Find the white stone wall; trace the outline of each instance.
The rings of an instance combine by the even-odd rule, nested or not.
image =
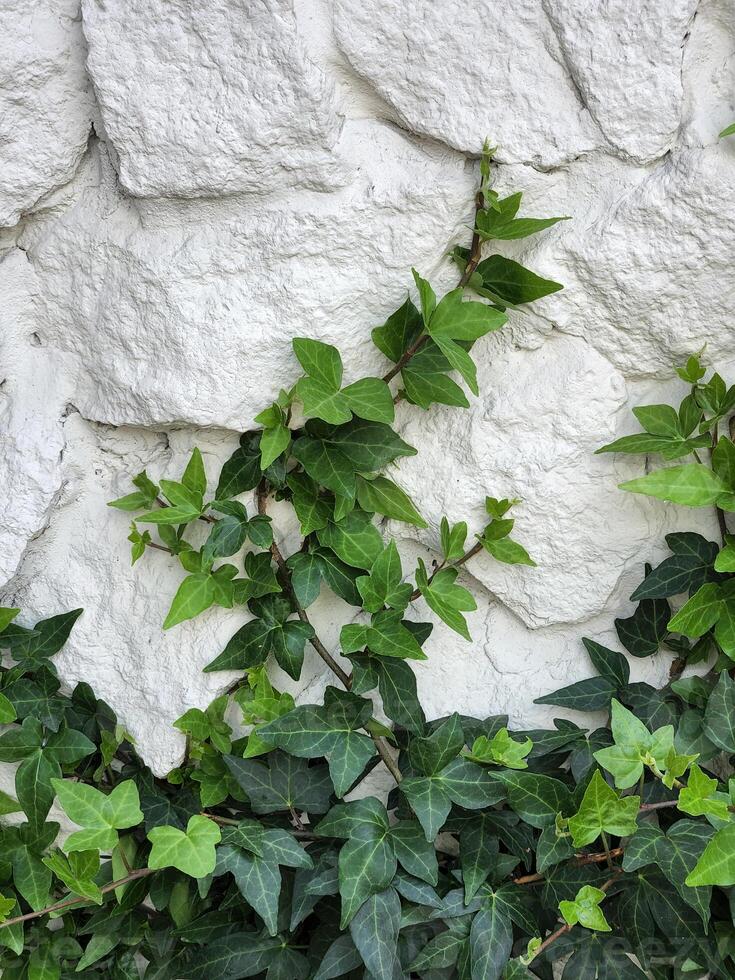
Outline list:
[[[734,368],[735,141],[719,143],[716,133],[735,118],[735,5],[732,0],[202,0],[80,0],[0,0],[0,514],[0,575],[4,600],[23,607],[27,620],[82,605],[86,608],[58,665],[66,681],[87,680],[113,705],[157,773],[176,765],[183,745],[170,723],[190,705],[204,705],[232,678],[200,672],[247,615],[216,610],[163,634],[160,625],[182,573],[169,557],[154,552],[130,569],[125,515],[104,506],[145,465],[153,475],[176,475],[193,444],[201,447],[212,478],[252,417],[297,370],[289,339],[304,333],[340,345],[350,376],[382,367],[368,334],[403,300],[413,264],[440,287],[455,277],[445,255],[453,243],[466,240],[483,137],[499,143],[497,187],[524,190],[529,214],[571,214],[574,220],[506,251],[567,287],[479,346],[481,394],[468,411],[401,407],[399,425],[421,451],[396,473],[432,523],[426,533],[393,526],[407,556],[435,547],[441,513],[480,526],[484,494],[520,496],[516,531],[540,563],[538,569],[510,568],[479,558],[463,577],[479,598],[470,646],[439,624],[428,644],[429,662],[415,666],[429,714],[509,712],[516,726],[550,719],[531,699],[591,672],[579,639],[584,634],[612,642],[612,617],[626,612],[644,561],[662,556],[664,532],[689,525],[715,533],[709,518],[622,494],[615,484],[643,469],[643,461],[592,456],[595,447],[634,428],[629,405],[682,393],[670,364],[706,343],[710,361]],[[345,607],[323,595],[314,612],[324,639],[334,648]],[[317,698],[327,679],[318,660],[308,658],[298,694]],[[656,658],[635,664],[638,677],[660,682],[668,662]]]

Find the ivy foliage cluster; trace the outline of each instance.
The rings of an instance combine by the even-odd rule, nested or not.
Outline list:
[[[735,782],[728,780],[735,748],[734,538],[727,534],[726,511],[735,509],[735,446],[723,432],[735,407],[735,392],[693,358],[679,372],[690,388],[680,407],[646,406],[636,413],[645,430],[603,450],[661,455],[668,465],[626,487],[690,506],[715,507],[725,539],[715,543],[693,532],[668,535],[671,556],[645,573],[632,616],[615,621],[622,652],[585,639],[593,676],[538,700],[593,715],[586,725],[559,718],[549,730],[510,731],[507,717],[425,719],[410,661],[421,661],[433,625],[418,618],[428,612],[466,639],[474,597],[458,581],[462,566],[483,550],[500,562],[534,565],[525,547],[513,537],[512,499],[486,498],[487,523],[469,545],[467,524],[441,523],[441,558],[406,572],[395,543],[385,538],[375,516],[424,526],[416,505],[383,469],[414,450],[393,430],[394,404],[468,406],[466,391],[478,392],[472,345],[504,324],[510,312],[562,287],[498,254],[482,257],[484,242],[525,238],[562,219],[519,217],[521,194],[502,198],[490,187],[490,151],[484,152],[471,247],[453,251],[461,284],[441,298],[417,272],[414,293],[372,336],[392,365],[382,377],[345,382],[339,351],[309,337],[293,341],[303,375],[260,414],[222,470],[212,496],[200,452],[194,451],[179,481],[136,476],[133,491],[111,505],[135,515],[130,535],[132,558],[179,562],[184,573],[164,625],[169,629],[215,605],[251,614],[205,669],[226,672],[227,691],[205,710],[190,708],[175,724],[186,737],[186,759],[165,779],[155,778],[136,754],[134,742],[86,683],[64,694],[53,663],[81,609],[22,627],[13,608],[0,611],[0,762],[17,764],[14,796],[0,793],[0,967],[3,979],[222,980],[413,980],[550,980],[561,962],[564,980],[731,977],[735,969]],[[320,704],[299,704],[273,686],[266,669],[272,659],[298,680],[308,644],[335,675]],[[338,651],[329,651],[310,622],[309,609],[324,588],[344,600],[345,616]],[[273,498],[293,506],[303,539],[293,554],[283,554],[266,511]],[[631,659],[671,654],[670,680],[662,690],[631,680]],[[363,782],[381,763],[393,779],[387,799],[368,794]],[[76,829],[60,837],[53,803]]]

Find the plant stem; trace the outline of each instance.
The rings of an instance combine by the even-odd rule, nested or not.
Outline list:
[[[8,919],[0,924],[0,929],[35,919],[45,915],[88,902],[89,898],[81,897],[67,899],[38,911],[28,913]],[[147,868],[141,868],[133,871],[125,877],[101,887],[100,892],[105,894],[128,883],[148,876],[154,873],[155,869]]]
[[[601,838],[603,845],[605,857],[609,868],[612,870],[614,866],[613,863],[607,835],[604,830],[601,833]]]
[[[445,568],[458,568],[465,564],[470,559],[482,551],[483,547],[482,543],[478,541],[477,543],[458,559],[452,562],[448,563],[443,562],[436,567],[428,579],[429,585],[438,573],[438,572]],[[421,595],[420,591],[417,587],[412,593],[410,597],[410,602],[418,599]]]
[[[295,609],[300,620],[308,625],[312,625],[305,611],[301,606],[297,599],[292,586],[290,571],[275,541],[271,546],[271,553],[278,568],[282,583],[291,597]],[[348,691],[352,685],[352,678],[337,662],[315,633],[309,641],[320,657],[326,663],[339,679]],[[397,783],[401,781],[402,775],[396,763],[384,738],[369,732],[379,754],[385,765]],[[259,515],[266,515],[268,493],[266,483],[263,478],[257,488],[257,507]]]

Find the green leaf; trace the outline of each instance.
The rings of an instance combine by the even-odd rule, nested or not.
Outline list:
[[[718,476],[708,467],[703,464],[693,463],[655,471],[644,477],[620,484],[621,489],[656,497],[660,499],[687,506],[700,507],[714,504],[720,495],[727,492],[728,488]]]
[[[463,883],[465,890],[465,905],[470,903],[497,863],[499,846],[497,837],[494,832],[494,827],[480,814],[476,819],[462,828],[460,836],[460,853]]]
[[[358,569],[370,569],[384,547],[383,540],[379,530],[372,522],[372,515],[363,511],[353,510],[341,521],[329,524],[317,533],[320,543],[325,547],[330,549],[345,563]]]
[[[663,404],[650,405],[633,408],[633,413],[647,433],[676,439],[683,436],[678,415],[673,407]]]
[[[6,725],[12,723],[17,717],[16,711],[12,703],[5,695],[0,692],[0,725]]]
[[[331,980],[343,976],[362,964],[362,959],[349,934],[341,934],[331,944],[324,955],[318,969],[314,975],[313,980]]]
[[[390,827],[390,836],[397,859],[404,869],[411,875],[432,885],[436,885],[438,880],[438,863],[433,841],[427,841],[422,828],[418,822],[413,820],[399,820]]]
[[[189,818],[186,831],[170,826],[160,826],[152,828],[147,835],[153,845],[148,860],[148,866],[153,869],[173,867],[192,877],[202,878],[214,872],[216,861],[215,846],[221,839],[220,831],[216,824],[206,816],[194,815]]]
[[[425,410],[434,402],[462,408],[469,407],[468,399],[459,385],[445,374],[453,368],[436,344],[429,341],[410,360],[402,370],[401,375],[407,397],[412,402]]]
[[[446,768],[449,763],[459,755],[465,745],[465,738],[458,713],[454,713],[429,736],[424,738],[417,738],[412,740],[409,747],[409,758],[413,767],[428,776],[436,775]]]
[[[342,378],[342,361],[338,350],[333,346],[316,340],[305,338],[295,338],[292,343],[295,354],[305,372],[312,378],[320,382],[329,389],[336,391],[340,389]]]
[[[408,604],[412,590],[410,584],[402,582],[402,568],[400,556],[394,541],[391,541],[376,558],[373,563],[369,575],[357,577],[356,583],[362,597],[364,607],[368,612],[376,613],[382,610],[386,605],[393,609],[404,610]]]
[[[369,897],[350,923],[350,935],[363,960],[368,971],[375,980],[394,980],[395,970],[399,966],[397,952],[398,934],[401,922],[401,905],[399,897],[393,888],[388,888]]]
[[[427,841],[433,841],[443,826],[451,809],[452,803],[451,799],[439,780],[431,777],[407,777],[400,782],[400,789],[416,815],[424,830]]]
[[[618,837],[626,837],[634,834],[637,828],[637,816],[640,806],[640,798],[636,796],[620,797],[605,781],[597,769],[586,789],[577,813],[569,818],[569,827],[575,847],[585,847],[605,832]]]
[[[67,852],[92,850],[111,851],[118,843],[118,830],[136,826],[144,820],[140,807],[138,789],[132,779],[121,782],[107,795],[84,783],[58,779],[51,780],[59,802],[71,821],[84,829],[71,834],[65,842],[64,847]]]
[[[318,765],[309,767],[305,761],[279,752],[271,752],[267,757],[266,763],[229,756],[225,756],[225,762],[237,782],[247,794],[254,812],[259,814],[288,811],[291,806],[316,814],[324,813],[328,808],[332,787],[327,767]]]
[[[731,823],[716,833],[714,837],[707,845],[693,870],[686,876],[685,885],[692,887],[714,885],[728,887],[735,884],[735,824]]]
[[[685,604],[669,622],[668,627],[672,632],[677,632],[692,637],[698,637],[704,634],[719,619],[722,605],[721,591],[720,586],[714,583],[709,583],[702,586]]]
[[[350,420],[352,416],[350,403],[343,393],[333,390],[321,382],[311,377],[300,378],[294,388],[294,394],[303,404],[304,416],[308,418],[317,418],[332,424],[339,424]]]
[[[163,625],[164,630],[182,622],[193,618],[210,607],[215,601],[216,591],[214,577],[208,573],[201,572],[187,576],[182,582],[177,591]]]
[[[419,295],[421,308],[421,312],[424,323],[427,327],[436,308],[436,296],[433,289],[427,280],[423,279],[413,267],[412,273]]]
[[[288,558],[286,563],[291,575],[291,585],[298,602],[304,610],[318,598],[320,591],[322,576],[320,560],[318,556],[312,553],[298,552]]]
[[[492,295],[487,298],[500,300],[501,304],[518,305],[533,302],[563,288],[561,284],[542,278],[513,260],[497,254],[488,257],[479,263],[476,271],[481,277],[484,290],[489,291]]]
[[[385,477],[379,476],[370,481],[358,476],[357,481],[357,499],[360,506],[364,511],[381,514],[392,519],[397,520],[423,528],[428,526],[417,510],[409,496],[392,481]]]
[[[263,430],[260,439],[260,467],[262,471],[267,470],[271,465],[289,446],[291,439],[291,432],[285,425],[278,425]]]
[[[16,661],[36,660],[53,656],[64,646],[76,621],[83,612],[82,607],[40,621],[36,623],[31,634],[25,636],[12,644],[13,656]],[[11,630],[18,627],[10,626]]]
[[[470,948],[471,980],[499,980],[511,955],[513,940],[512,925],[505,906],[493,897],[487,903],[473,918],[470,934]]]
[[[372,896],[384,890],[391,882],[395,874],[397,866],[394,850],[387,831],[376,829],[372,834],[351,838],[342,846],[339,856],[339,888],[342,902],[340,928],[344,929],[353,919],[365,902]]]
[[[378,686],[385,713],[393,721],[416,735],[422,734],[425,726],[425,717],[418,697],[415,676],[409,664],[402,660],[388,659],[379,659],[375,662],[378,673]]]
[[[440,528],[440,536],[442,553],[446,561],[453,561],[463,556],[467,531],[467,525],[464,521],[452,526],[451,527],[446,517],[442,517]]]
[[[446,294],[437,306],[428,324],[428,331],[433,340],[440,345],[444,340],[472,342],[492,331],[500,329],[507,321],[507,316],[502,312],[483,303],[463,300],[464,289],[460,287]]]
[[[103,905],[103,896],[101,890],[94,880],[100,870],[100,859],[98,851],[79,851],[64,855],[60,850],[56,850],[43,858],[43,864],[74,893],[90,900],[96,904]]]
[[[519,564],[536,567],[536,563],[529,555],[523,546],[507,537],[499,539],[491,539],[484,535],[479,537],[484,549],[498,561],[508,564]]]
[[[479,212],[476,219],[476,230],[484,241],[493,240],[515,240],[533,235],[564,220],[570,220],[569,216],[557,217],[543,219],[539,218],[513,218],[511,209],[506,211],[484,210]],[[507,197],[506,201],[512,200]]]
[[[709,777],[694,763],[690,769],[686,786],[680,790],[677,806],[679,810],[694,816],[710,815],[724,821],[730,821],[729,809],[730,800],[727,794],[718,792],[718,780]]]
[[[436,573],[430,582],[423,560],[419,559],[416,574],[416,584],[430,608],[451,628],[469,641],[470,635],[464,618],[461,613],[467,611],[473,611],[477,608],[475,600],[467,590],[455,584],[458,573],[456,569],[446,568]]]
[[[608,707],[613,696],[617,693],[618,685],[606,677],[600,676],[583,680],[558,690],[548,695],[534,699],[534,704],[550,704],[582,711],[593,711],[602,710]]]
[[[341,395],[354,414],[363,419],[390,424],[394,421],[395,414],[392,394],[387,384],[382,379],[369,377],[355,382],[342,390]]]
[[[510,806],[525,822],[536,828],[541,829],[554,823],[557,813],[564,811],[570,804],[570,792],[561,781],[548,776],[529,772],[504,771],[497,774],[497,778],[504,785]]]
[[[61,776],[61,769],[59,763],[51,758],[44,752],[39,749],[22,761],[15,774],[15,787],[17,799],[26,814],[31,825],[38,827],[45,821],[54,799],[52,780]]]
[[[0,607],[0,632],[4,631],[9,624],[13,621],[20,611],[20,608]]]
[[[721,138],[729,136],[735,133],[735,123],[733,123],[724,128],[718,135],[720,139]]]
[[[207,485],[207,481],[202,456],[200,451],[196,446],[193,450],[182,477],[182,481],[183,485],[194,493],[202,496],[206,493]]]
[[[525,769],[529,766],[525,760],[533,748],[533,743],[531,739],[527,738],[520,742],[513,739],[507,729],[504,727],[499,730],[489,739],[484,735],[480,735],[473,743],[469,758],[476,762],[500,765],[513,769]]]
[[[330,454],[337,452],[349,462],[354,472],[368,473],[378,471],[400,457],[416,455],[416,450],[404,442],[391,427],[382,423],[354,418],[351,422],[337,427],[332,427],[320,422],[310,421],[306,426],[307,436],[320,442]],[[323,485],[328,486],[315,475],[311,473]],[[295,447],[302,441],[298,440]]]
[[[374,328],[371,335],[374,343],[383,354],[395,363],[419,337],[423,328],[423,323],[421,315],[409,296],[403,305],[391,315],[383,326]]]
[[[356,731],[366,724],[372,714],[371,703],[355,695],[341,694],[343,699],[324,706],[302,705],[265,726],[260,731],[261,737],[287,752],[301,758],[327,757],[336,793],[341,797],[350,787],[375,752],[372,740]]]
[[[559,903],[560,910],[565,921],[570,925],[581,924],[584,928],[607,932],[612,930],[599,906],[605,897],[605,892],[601,889],[587,885],[581,888],[573,901],[563,901]]]
[[[317,483],[336,493],[349,497],[355,497],[355,469],[350,460],[336,448],[319,439],[302,437],[293,442],[293,455],[304,468],[309,476]]]
[[[256,487],[261,477],[259,441],[260,443],[260,433],[247,433],[240,437],[240,445],[222,467],[216,492],[216,499],[220,501],[231,498]]]
[[[718,748],[728,753],[735,753],[735,682],[726,670],[719,674],[719,679],[708,700],[704,721],[704,733]]]

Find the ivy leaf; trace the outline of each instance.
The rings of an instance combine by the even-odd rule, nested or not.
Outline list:
[[[459,755],[465,745],[465,738],[458,713],[454,713],[429,736],[424,738],[416,738],[411,741],[409,749],[409,758],[413,767],[428,776],[435,775],[445,769],[448,764]]]
[[[713,885],[728,887],[735,884],[735,824],[731,823],[716,833],[714,837],[706,846],[694,869],[689,873],[685,880],[685,884],[690,887]]]
[[[222,467],[215,495],[218,502],[228,499],[255,488],[261,478],[260,458],[260,451],[259,447],[260,437],[259,433],[245,433],[240,439],[240,445]]]
[[[402,583],[403,574],[401,560],[395,542],[391,541],[374,560],[369,575],[357,577],[356,583],[363,600],[363,605],[367,612],[376,613],[382,610],[386,605],[393,609],[404,610],[408,604],[412,590],[408,583]]]
[[[735,683],[727,671],[721,671],[717,684],[710,695],[705,713],[704,724],[704,733],[717,747],[728,753],[735,753]]]
[[[317,418],[332,424],[338,424],[349,421],[352,417],[352,412],[348,399],[338,390],[333,390],[322,382],[310,377],[300,378],[293,390],[295,397],[302,401],[304,416],[308,418]]]
[[[415,735],[422,735],[425,724],[425,716],[418,697],[415,676],[409,664],[402,660],[375,658],[375,666],[378,676],[378,687],[386,715],[397,724],[402,726]]]
[[[309,767],[306,761],[277,751],[269,753],[265,763],[226,755],[225,762],[236,781],[246,793],[254,812],[258,814],[266,814],[281,811],[289,811],[291,807],[314,814],[326,813],[332,791],[332,786],[327,766],[321,765]]]
[[[605,892],[601,889],[587,885],[581,888],[573,901],[563,901],[558,904],[563,917],[568,925],[580,924],[586,928],[606,932],[612,930],[599,906],[605,897]]]
[[[206,475],[203,461],[201,453],[199,449],[195,447],[184,471],[181,482],[188,489],[194,493],[202,496],[206,493],[207,485]]]
[[[637,816],[640,806],[640,798],[636,796],[620,797],[605,781],[600,772],[596,770],[585,792],[577,813],[569,818],[569,828],[572,835],[574,845],[581,848],[591,843],[604,833],[608,833],[618,837],[625,837],[633,835],[637,828]]]
[[[499,300],[501,304],[514,306],[532,302],[564,288],[561,284],[542,278],[513,260],[497,254],[489,257],[480,262],[476,271],[482,277],[482,288],[479,293],[494,301]]]
[[[410,360],[402,370],[401,375],[407,398],[413,403],[425,410],[433,403],[465,408],[469,407],[469,402],[462,388],[446,374],[452,370],[452,365],[436,344],[429,341]]]
[[[353,472],[370,473],[380,470],[400,457],[416,455],[416,450],[404,442],[391,427],[383,423],[359,419],[354,419],[350,422],[337,427],[329,426],[322,422],[310,421],[305,425],[307,437],[321,444],[328,455],[339,454],[346,460]],[[317,481],[331,489],[327,483],[319,478],[317,474],[310,473]],[[294,447],[294,454],[299,458],[296,449],[302,440],[298,439]]]
[[[118,830],[136,826],[143,821],[137,786],[131,779],[120,783],[107,795],[84,783],[53,778],[52,783],[60,804],[70,819],[84,829],[72,833],[65,842],[64,847],[67,852],[92,850],[111,851],[118,843]]]
[[[351,566],[362,569],[370,569],[378,556],[383,550],[383,539],[377,527],[373,524],[371,515],[363,511],[354,510],[339,522],[331,523],[317,532],[320,543],[325,547],[331,549],[342,561]]]
[[[66,855],[57,849],[52,853],[43,858],[43,864],[73,892],[99,905],[103,904],[103,896],[101,890],[94,880],[100,869],[100,861],[99,852],[95,850],[85,851],[77,851]]]
[[[462,828],[460,836],[460,853],[463,881],[465,892],[465,904],[469,904],[496,864],[498,859],[499,843],[493,827],[480,813],[475,819]]]
[[[476,218],[476,231],[484,241],[493,240],[515,240],[533,235],[564,220],[570,220],[569,216],[546,218],[516,218],[517,205],[520,201],[521,194],[515,194],[498,202],[498,209],[487,209],[479,211]]]
[[[291,432],[285,425],[280,424],[263,429],[260,439],[260,469],[265,472],[287,449],[291,440]]]
[[[394,980],[395,971],[399,964],[397,954],[398,935],[401,922],[401,905],[399,897],[393,888],[388,888],[367,899],[350,923],[350,935],[363,960],[367,969],[375,980]]]
[[[362,419],[390,424],[394,421],[395,412],[392,393],[383,379],[368,377],[347,386],[342,390],[341,395],[354,414]]]
[[[190,574],[182,582],[177,591],[163,625],[165,630],[184,621],[194,618],[214,604],[216,593],[216,584],[213,576],[205,572]]]
[[[618,485],[622,489],[651,496],[685,506],[700,507],[714,504],[720,496],[728,491],[729,487],[705,464],[691,463],[655,471],[643,477]]]
[[[301,607],[305,609],[318,598],[321,586],[322,574],[320,561],[318,556],[312,553],[297,552],[287,559],[286,564],[291,574],[291,585],[297,600]]]
[[[473,611],[477,608],[475,600],[467,590],[455,584],[458,573],[456,569],[446,568],[439,571],[430,582],[423,560],[419,558],[416,573],[416,585],[429,606],[447,625],[466,639],[470,640],[469,632],[462,612]]]
[[[221,833],[216,824],[206,816],[194,815],[189,818],[186,831],[170,826],[160,826],[152,828],[147,835],[153,845],[148,860],[148,866],[153,869],[172,867],[194,878],[202,878],[214,872],[216,861],[215,845],[221,840]]]
[[[513,940],[512,925],[505,906],[493,896],[473,918],[469,940],[471,975],[472,980],[499,980],[511,955]]]
[[[670,608],[666,599],[643,599],[631,617],[615,619],[615,626],[619,639],[629,653],[636,657],[647,657],[656,653],[666,635],[668,622],[670,618]]]
[[[306,537],[317,530],[323,529],[334,516],[334,509],[332,504],[326,499],[320,495],[317,483],[304,473],[297,472],[288,474],[287,482],[292,494],[291,500],[301,525],[301,534]]]
[[[523,546],[508,537],[492,538],[485,534],[478,537],[484,548],[493,558],[502,563],[514,565],[520,564],[536,568],[536,563],[530,556]]]
[[[392,481],[382,476],[378,476],[371,480],[367,480],[362,477],[357,477],[357,499],[360,506],[364,511],[381,514],[389,518],[413,525],[420,528],[425,528],[429,526],[419,513],[408,495]]]
[[[330,980],[343,976],[362,964],[362,959],[349,934],[341,934],[331,944],[324,955],[318,969],[314,975],[313,980]]]
[[[321,383],[327,388],[336,391],[340,389],[342,378],[342,359],[336,347],[316,340],[305,338],[294,338],[292,344],[296,357],[307,375]]]
[[[528,772],[501,771],[495,775],[505,788],[510,806],[525,822],[536,828],[541,829],[554,823],[557,814],[567,809],[570,803],[570,792],[561,781],[545,775]]]
[[[680,791],[677,803],[678,809],[693,816],[703,816],[710,815],[720,820],[729,821],[730,817],[729,809],[730,799],[727,794],[718,792],[718,780],[709,777],[694,763],[690,769],[686,785]]]
[[[359,910],[370,897],[384,890],[390,883],[395,875],[397,864],[394,849],[387,831],[376,829],[373,833],[348,839],[341,849],[339,856],[339,886],[342,904],[340,928],[344,929],[354,918]]]
[[[451,562],[463,556],[466,537],[467,535],[467,524],[464,522],[460,522],[454,525],[450,525],[446,517],[442,517],[440,528],[440,536],[442,553],[444,557],[445,561]]]
[[[594,711],[604,709],[608,707],[613,696],[617,693],[618,687],[609,678],[601,676],[586,679],[558,690],[548,695],[534,699],[534,704],[549,704],[584,711]]]
[[[12,643],[13,658],[20,663],[38,666],[42,660],[53,656],[64,646],[76,621],[84,610],[79,608],[37,622],[29,634],[23,634]]]
[[[380,327],[374,328],[371,335],[374,343],[383,354],[395,363],[419,337],[423,328],[423,323],[421,315],[411,299],[407,297],[405,303],[389,317],[385,324]]]
[[[714,583],[709,583],[704,585],[693,595],[670,621],[667,627],[673,632],[678,632],[690,637],[700,637],[716,623],[720,616],[722,604],[722,595],[720,586]]]
[[[666,559],[651,572],[646,577],[631,596],[632,601],[647,598],[664,598],[686,592],[692,593],[704,584],[717,557],[717,545],[696,534],[685,533],[667,535],[667,542],[674,552],[670,558]]]
[[[316,758],[326,755],[336,794],[341,798],[360,774],[375,751],[371,740],[357,731],[369,721],[372,711],[370,702],[356,696],[342,693],[341,700],[334,700],[324,706],[302,705],[265,726],[260,731],[261,737],[287,752],[301,758]],[[327,687],[327,692],[335,690]]]
[[[529,764],[525,761],[534,746],[531,739],[527,738],[520,742],[513,739],[507,729],[503,727],[496,732],[491,739],[483,734],[474,740],[471,751],[468,758],[476,762],[500,765],[512,769],[527,769]]]
[[[427,658],[412,631],[403,623],[401,610],[383,610],[371,616],[371,625],[366,627],[358,624],[349,624],[342,628],[340,640],[344,653],[354,653],[366,645],[375,656],[405,659],[426,660]]]
[[[149,479],[145,469],[131,481],[138,489],[134,492],[116,500],[108,502],[107,506],[126,511],[132,511],[140,509],[149,509],[153,507],[160,488]]]

